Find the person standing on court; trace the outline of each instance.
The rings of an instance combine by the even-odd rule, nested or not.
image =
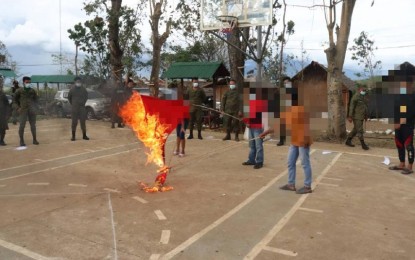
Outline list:
[[[239,93],[237,89],[236,82],[231,79],[229,83],[229,90],[223,95],[221,106],[221,110],[225,113],[224,118],[226,129],[226,135],[222,140],[231,140],[231,132],[234,131],[235,133],[235,141],[239,141],[239,136],[240,126],[238,118],[242,117],[242,109],[241,98]]]
[[[10,105],[8,100],[4,92],[3,91],[3,79],[1,75],[0,76],[0,125],[0,144],[1,146],[5,146],[6,144],[4,140],[5,140],[6,130],[8,130],[8,119],[10,115]]]
[[[80,77],[75,77],[75,85],[70,90],[68,94],[68,100],[72,107],[71,113],[72,123],[71,127],[72,129],[72,136],[71,141],[75,141],[76,131],[77,125],[79,120],[83,135],[83,140],[90,140],[86,134],[86,110],[85,105],[87,101],[88,97],[88,93],[86,89],[83,85]]]
[[[18,113],[17,109],[18,107],[16,103],[14,102],[14,98],[16,91],[20,88],[17,80],[14,80],[13,82],[12,93],[13,100],[12,105],[12,121],[13,125],[16,125],[18,121]]]
[[[348,146],[352,147],[356,146],[352,143],[352,139],[357,135],[361,143],[362,149],[367,150],[370,148],[367,145],[364,140],[363,133],[364,135],[363,123],[367,120],[368,110],[367,101],[365,98],[366,92],[364,86],[359,86],[357,92],[353,96],[351,100],[350,105],[348,112],[347,118],[349,122],[353,122],[353,127],[352,131],[348,134],[347,139],[345,143]]]
[[[19,128],[20,146],[26,146],[24,139],[24,131],[27,119],[29,121],[34,145],[38,145],[39,143],[36,136],[36,116],[38,97],[36,91],[32,88],[31,79],[30,77],[24,76],[23,79],[23,88],[19,88],[15,93],[15,102],[17,105],[17,110],[19,113],[19,121],[20,125]]]
[[[194,124],[196,124],[198,133],[198,139],[203,139],[201,133],[202,127],[203,111],[201,106],[206,98],[206,95],[204,91],[200,88],[197,77],[192,80],[192,88],[189,92],[190,112],[189,128],[190,132],[188,139],[193,139],[193,134]]]
[[[111,100],[112,113],[111,120],[112,121],[111,128],[115,128],[115,123],[117,123],[118,128],[120,128],[124,127],[122,120],[118,113],[119,113],[120,107],[126,102],[126,98],[127,84],[130,84],[130,80],[133,83],[132,79],[128,79],[128,82],[121,84],[117,87],[115,89],[112,95]]]

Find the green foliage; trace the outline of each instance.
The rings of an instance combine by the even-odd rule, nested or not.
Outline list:
[[[356,73],[356,76],[361,77],[369,76],[369,77],[373,78],[375,74],[375,70],[381,70],[381,61],[375,61],[375,57],[374,52],[378,49],[374,45],[374,41],[370,39],[367,32],[362,31],[358,38],[353,39],[354,45],[348,50],[352,51],[352,60],[356,60],[359,66],[363,65],[363,73]]]
[[[109,77],[110,73],[110,54],[108,38],[108,28],[109,20],[112,16],[106,0],[91,0],[85,4],[83,8],[87,15],[95,17],[82,23],[76,24],[73,28],[68,30],[69,38],[74,41],[75,45],[86,54],[81,71],[82,74],[94,76],[105,79]],[[144,11],[140,3],[135,10],[125,6],[121,6],[119,23],[120,37],[119,44],[124,54],[122,60],[125,70],[130,72],[135,70],[139,64],[135,58],[143,52],[143,46],[141,40],[141,31],[138,27],[141,22],[141,11]]]

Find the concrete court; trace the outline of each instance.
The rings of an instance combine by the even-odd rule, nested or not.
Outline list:
[[[39,146],[31,145],[30,133],[26,127],[27,150],[16,150],[18,142],[17,127],[12,125],[6,136],[7,146],[0,149],[0,259],[396,259],[415,259],[415,176],[390,171],[382,162],[386,155],[396,164],[396,150],[372,148],[368,151],[334,144],[314,143],[311,157],[313,171],[314,193],[306,195],[298,195],[292,192],[282,191],[277,188],[286,183],[286,161],[288,146],[277,147],[272,140],[265,143],[265,166],[257,171],[241,164],[247,157],[248,151],[247,142],[222,141],[222,133],[203,131],[204,140],[187,140],[186,158],[172,157],[174,135],[167,140],[167,163],[174,167],[167,180],[168,184],[174,186],[174,191],[154,194],[146,194],[138,188],[137,181],[152,182],[156,175],[156,166],[146,164],[145,150],[129,129],[109,129],[109,123],[88,120],[87,125],[90,141],[70,141],[70,119],[55,119],[38,121]],[[302,168],[298,165],[297,188],[302,186]]]

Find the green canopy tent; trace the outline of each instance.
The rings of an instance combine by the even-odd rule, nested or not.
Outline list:
[[[5,78],[15,78],[17,76],[13,70],[5,68],[0,68],[0,75],[4,77]]]

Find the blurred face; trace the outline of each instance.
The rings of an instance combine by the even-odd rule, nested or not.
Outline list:
[[[134,82],[128,82],[127,86],[130,88],[132,88],[134,86]]]
[[[75,81],[75,86],[80,87],[82,84],[80,80],[76,80],[78,81]]]
[[[234,81],[230,81],[229,86],[231,90],[236,89],[236,82]]]
[[[193,89],[197,89],[199,86],[199,84],[197,80],[193,80],[192,83],[192,85]]]
[[[287,88],[291,88],[292,86],[292,82],[289,80],[284,80],[284,87]]]

